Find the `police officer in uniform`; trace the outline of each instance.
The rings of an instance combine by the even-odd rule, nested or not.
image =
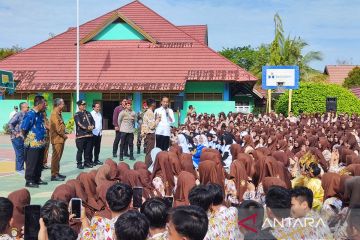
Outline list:
[[[92,131],[95,126],[95,122],[90,112],[86,111],[86,102],[83,100],[79,100],[77,103],[79,111],[75,113],[74,118],[75,123],[76,127],[76,141],[77,153],[76,157],[77,163],[77,169],[91,168],[93,167],[92,158],[92,154],[93,142],[92,144],[93,135]],[[83,166],[82,159],[82,155],[84,155],[84,164]]]

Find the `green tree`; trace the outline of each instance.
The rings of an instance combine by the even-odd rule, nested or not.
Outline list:
[[[345,80],[343,84],[344,87],[349,88],[356,87],[360,86],[360,67],[354,67],[349,73],[347,78],[345,78]]]
[[[322,56],[321,52],[317,51],[310,51],[304,55],[304,48],[308,46],[308,43],[299,37],[292,38],[289,36],[285,38],[284,33],[282,21],[279,15],[276,13],[274,17],[275,31],[275,35],[274,39],[270,45],[270,58],[268,64],[271,65],[298,65],[300,69],[300,74],[301,80],[306,81],[321,76],[313,76],[316,75],[323,75],[320,72],[310,67],[309,64],[313,61],[322,60]]]
[[[0,60],[4,59],[10,56],[23,50],[22,48],[16,45],[15,45],[10,48],[0,48]]]
[[[290,38],[290,36],[284,37],[283,23],[279,14],[275,14],[274,19],[275,30],[274,33],[274,40],[269,44],[263,44],[256,48],[249,46],[229,48],[225,48],[219,53],[236,64],[250,72],[261,80],[262,66],[269,65],[298,65],[300,69],[300,76],[302,81],[310,81],[321,82],[326,81],[327,76],[320,72],[310,67],[310,62],[318,60],[322,60],[322,54],[318,51],[310,51],[304,54],[304,50],[309,44],[299,37]]]
[[[220,54],[239,66],[255,75],[256,77],[261,78],[261,72],[262,66],[266,64],[270,55],[268,46],[262,44],[259,48],[254,48],[249,45],[249,46],[229,48],[225,48],[219,52]]]

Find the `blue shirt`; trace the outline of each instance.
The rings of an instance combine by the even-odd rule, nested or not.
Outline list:
[[[25,137],[24,142],[25,147],[32,148],[44,148],[46,144],[45,137],[46,139],[46,130],[44,124],[44,117],[42,112],[36,112],[35,110],[31,109],[25,116],[21,125],[21,131],[22,129],[25,133]]]
[[[194,155],[192,157],[194,167],[196,167],[197,168],[199,164],[202,151],[203,148],[205,148],[205,146],[201,144],[197,146],[196,151]]]
[[[17,138],[16,137],[16,135],[21,133],[21,131],[20,127],[22,123],[23,119],[25,115],[25,113],[21,111],[17,113],[11,118],[11,119],[8,124],[10,132],[11,132],[11,139]]]

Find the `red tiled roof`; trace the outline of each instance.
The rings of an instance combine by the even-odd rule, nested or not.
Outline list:
[[[191,36],[195,39],[203,44],[208,45],[208,44],[207,25],[188,25],[184,26],[177,26],[178,28]]]
[[[86,23],[80,26],[80,39],[84,38],[95,31],[117,12],[131,21],[140,29],[156,40],[155,44],[146,40],[116,41],[91,41],[80,45],[80,91],[183,91],[186,80],[227,81],[252,82],[256,81],[255,77],[209,48],[196,38],[201,34],[193,28],[182,29],[175,26],[138,1],[134,1],[118,9]],[[67,31],[6,59],[0,62],[0,68],[13,71],[16,80],[20,81],[17,91],[75,91],[76,71],[76,29],[70,27]]]
[[[356,88],[352,88],[350,89],[352,93],[358,97],[360,100],[360,87],[354,87]]]
[[[326,65],[325,68],[324,73],[328,75],[329,75],[328,81],[331,83],[342,84],[350,71],[357,66],[355,65]]]

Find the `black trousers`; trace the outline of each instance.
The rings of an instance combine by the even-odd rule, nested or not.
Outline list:
[[[126,150],[129,149],[130,151],[130,156],[133,156],[133,151],[134,133],[126,133],[122,132],[121,135],[120,152],[120,158],[121,158],[126,154]]]
[[[83,137],[85,138],[80,138],[76,139],[77,154],[76,157],[77,163],[78,165],[82,164],[82,155],[84,155],[84,163],[87,164],[91,164],[92,162],[92,154],[93,144],[92,142],[93,138],[91,137]]]
[[[116,154],[118,150],[119,145],[121,138],[121,133],[120,131],[116,131],[116,135],[113,143],[113,155],[117,155]],[[128,155],[128,145],[126,145],[124,153],[126,155]]]
[[[170,138],[169,136],[157,135],[156,136],[156,147],[161,149],[163,151],[167,151],[169,147],[170,143]]]
[[[95,162],[99,161],[99,157],[101,142],[102,137],[101,135],[97,136],[94,135],[93,138],[92,143],[93,141],[93,156],[94,162]]]
[[[25,153],[24,157],[26,165],[25,174],[25,178],[27,183],[28,182],[36,183],[41,180],[41,175],[43,163],[44,154],[45,148],[27,148],[29,147],[25,148]]]

